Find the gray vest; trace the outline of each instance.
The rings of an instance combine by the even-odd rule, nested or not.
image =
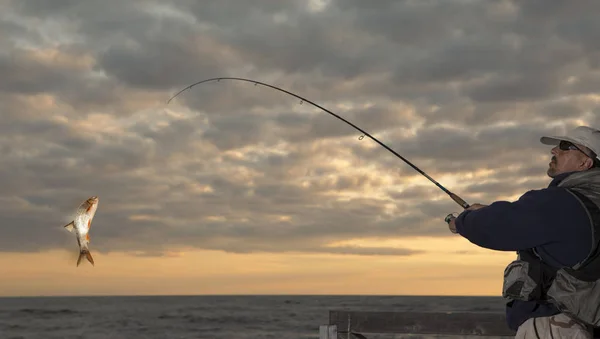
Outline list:
[[[543,265],[537,256],[535,250],[519,252],[518,258],[507,266],[504,273],[503,292],[503,297],[510,299],[527,300],[545,300],[554,304],[562,312],[592,326],[600,326],[600,249],[598,245],[600,241],[600,169],[593,169],[586,171],[573,173],[559,183],[558,187],[565,187],[586,208],[592,230],[592,249],[586,258],[572,267],[563,267],[556,270]]]

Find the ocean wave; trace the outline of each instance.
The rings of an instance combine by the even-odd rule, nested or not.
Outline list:
[[[39,315],[67,315],[80,313],[80,311],[76,311],[71,309],[58,309],[56,310],[48,309],[23,308],[18,310],[17,313],[21,313]]]

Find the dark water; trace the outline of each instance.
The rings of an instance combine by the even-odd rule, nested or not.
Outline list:
[[[4,298],[0,298],[0,339],[103,339],[140,338],[144,339],[173,338],[222,339],[226,338],[255,339],[303,339],[319,337],[319,326],[328,324],[328,310],[383,311],[454,311],[503,312],[504,301],[498,297],[430,297],[408,296],[189,296],[91,297]],[[368,335],[368,339],[409,338],[459,338],[455,337],[429,337],[413,335]]]

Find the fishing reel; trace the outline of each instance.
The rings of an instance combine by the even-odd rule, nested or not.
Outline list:
[[[451,213],[447,215],[444,220],[448,224],[459,215],[456,213]]]
[[[458,214],[456,213],[450,213],[444,219],[447,224],[450,225],[450,222],[458,217]],[[459,232],[456,229],[456,228],[449,227],[451,232],[455,234]]]

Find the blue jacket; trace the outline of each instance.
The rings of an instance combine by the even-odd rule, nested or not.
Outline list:
[[[528,191],[515,202],[497,201],[484,208],[472,211],[464,211],[456,218],[456,228],[458,233],[476,245],[486,248],[503,251],[514,251],[535,248],[543,260],[556,267],[571,266],[584,259],[591,249],[591,226],[586,210],[573,195],[557,185],[571,173],[564,173],[554,178],[546,189]],[[543,317],[560,313],[552,304],[534,302],[514,301],[507,304],[506,311],[507,323],[511,329],[516,330],[523,322],[532,317]]]

